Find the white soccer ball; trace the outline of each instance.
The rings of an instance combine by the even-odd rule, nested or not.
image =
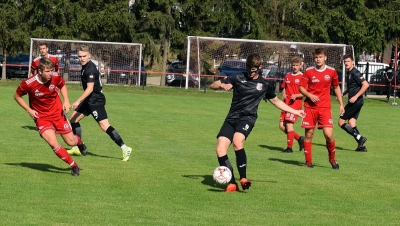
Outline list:
[[[213,178],[216,183],[221,184],[228,184],[230,181],[232,177],[232,175],[231,171],[228,167],[224,166],[220,166],[216,168],[213,173]]]

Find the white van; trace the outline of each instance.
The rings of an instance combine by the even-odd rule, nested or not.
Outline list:
[[[363,61],[363,62],[358,61],[360,62],[356,63],[356,67],[363,75],[368,81],[369,83],[371,77],[376,71],[380,69],[384,69],[389,66],[389,65],[385,63],[367,62]],[[368,76],[367,73],[367,63],[368,65]]]

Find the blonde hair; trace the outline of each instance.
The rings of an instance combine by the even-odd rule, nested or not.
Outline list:
[[[83,45],[79,47],[78,51],[89,52],[89,47],[85,45]]]

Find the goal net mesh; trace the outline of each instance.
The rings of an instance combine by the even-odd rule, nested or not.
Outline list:
[[[269,79],[274,81],[283,79],[286,73],[291,70],[291,59],[296,56],[302,58],[303,62],[303,70],[314,65],[314,59],[312,55],[312,51],[317,48],[324,48],[327,53],[327,65],[334,68],[338,71],[340,81],[342,81],[343,65],[343,55],[349,53],[354,55],[352,45],[336,44],[308,43],[258,40],[238,39],[216,38],[209,37],[189,36],[185,43],[185,53],[186,57],[187,73],[200,76],[226,76],[226,71],[245,70],[245,60],[249,54],[256,53],[262,58],[263,74]]]
[[[67,40],[47,39],[42,39],[32,38],[31,41],[30,54],[33,59],[40,56],[39,45],[42,43],[46,44],[49,50],[49,54],[57,57],[59,62],[59,71],[61,76],[68,82],[80,82],[81,66],[78,56],[78,48],[83,45],[88,46],[91,56],[91,62],[95,63],[101,75],[102,82],[109,84],[132,85],[139,85],[145,81],[145,73],[142,58],[142,44],[134,43],[123,43],[101,42]]]

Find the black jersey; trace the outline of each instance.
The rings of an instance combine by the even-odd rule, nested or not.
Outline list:
[[[362,86],[362,82],[366,81],[364,77],[362,75],[359,70],[354,67],[353,68],[353,69],[347,72],[347,89],[349,97],[348,99],[350,100],[353,97],[359,92]],[[356,101],[354,103],[362,104],[364,103],[363,96],[364,95],[360,95]]]
[[[263,98],[268,99],[272,99],[276,97],[272,87],[265,79],[260,76],[254,80],[247,77],[247,73],[238,73],[227,77],[221,80],[222,83],[228,84],[232,84],[233,88],[233,94],[231,106],[228,115],[226,116],[226,120],[233,119],[244,119],[253,122],[257,119],[258,106],[260,102]]]
[[[385,73],[387,77],[388,79],[386,79],[385,79],[387,84],[389,84],[392,82],[388,80],[389,79],[392,79],[394,74],[394,70],[393,67],[390,66],[385,69]]]
[[[90,105],[104,105],[105,103],[105,97],[103,93],[102,92],[102,86],[100,78],[100,74],[95,64],[91,61],[88,62],[88,63],[82,66],[81,75],[81,80],[83,88],[85,91],[87,88],[87,84],[90,83],[94,83],[94,86],[93,91],[85,100],[86,102],[87,100]]]

